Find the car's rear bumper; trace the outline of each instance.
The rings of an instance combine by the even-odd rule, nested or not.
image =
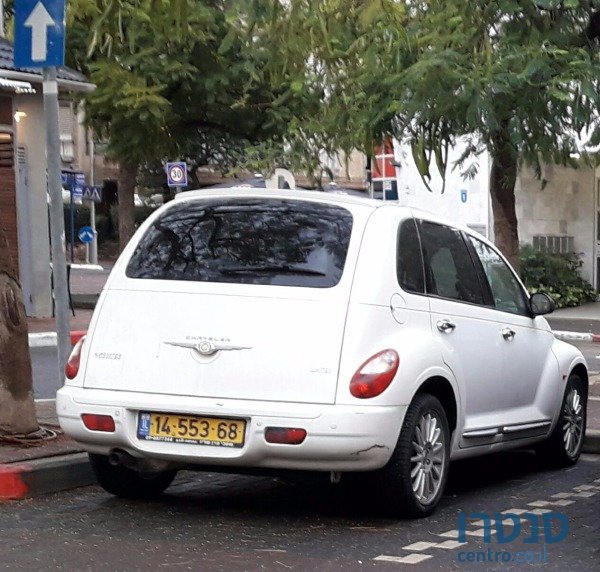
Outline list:
[[[361,471],[378,469],[387,463],[396,444],[407,406],[354,406],[276,403],[272,402],[230,400],[188,397],[183,406],[181,397],[140,393],[107,391],[65,386],[57,393],[57,410],[60,424],[65,433],[93,453],[108,454],[115,449],[123,450],[135,457],[168,461],[173,463],[222,466],[227,467],[284,469],[320,471]],[[174,413],[227,418],[243,418],[247,421],[244,447],[239,448],[225,447],[197,444],[148,441],[137,437],[137,421],[139,411]],[[301,445],[274,444],[265,442],[266,427],[289,427],[306,429],[308,435]],[[111,433],[88,430],[80,419],[83,413],[109,415],[115,420],[115,431]]]

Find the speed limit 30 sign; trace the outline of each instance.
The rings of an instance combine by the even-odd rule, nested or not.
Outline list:
[[[187,166],[185,162],[169,162],[166,166],[167,178],[167,182],[168,186],[187,186],[188,183],[187,178]]]

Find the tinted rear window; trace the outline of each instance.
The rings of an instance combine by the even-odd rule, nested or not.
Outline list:
[[[141,240],[127,266],[126,275],[130,278],[275,285],[326,288],[334,286],[339,282],[343,271],[352,227],[352,214],[347,210],[338,206],[289,200],[259,199],[219,199],[180,203],[165,211],[151,226]]]

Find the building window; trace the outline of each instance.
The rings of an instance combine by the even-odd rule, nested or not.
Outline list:
[[[70,102],[61,102],[59,109],[59,122],[60,144],[60,150],[61,160],[66,163],[70,163],[74,161],[75,157],[75,149],[73,132],[74,128],[75,118],[72,106]]]

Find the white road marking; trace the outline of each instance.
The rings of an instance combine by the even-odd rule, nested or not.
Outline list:
[[[448,540],[443,542],[436,545],[437,548],[448,549],[452,550],[468,543],[465,542],[460,542],[453,540]]]
[[[380,555],[372,560],[378,561],[391,562],[403,564],[417,564],[432,557],[431,555],[419,554],[411,554],[402,557],[394,556]]]
[[[402,547],[403,550],[412,551],[423,551],[435,546],[437,546],[437,543],[432,542],[428,542],[420,541],[422,542],[418,542]]]
[[[486,528],[482,528],[477,530],[471,531],[467,530],[466,533],[467,536],[471,536],[482,537],[487,533],[491,534],[489,535],[493,535],[497,532],[490,527],[490,529],[486,531]]]
[[[511,508],[513,509],[510,509],[502,511],[502,514],[505,514],[510,513],[516,515],[520,515],[530,511],[526,509]]]
[[[572,497],[573,493],[559,493],[552,495],[551,498],[562,499],[567,499],[571,497]]]
[[[575,501],[571,500],[565,500],[559,500],[554,502],[553,504],[559,506],[563,507],[566,506],[573,504],[574,504]]]
[[[536,501],[528,503],[528,506],[537,507],[545,507],[551,504],[551,502],[547,501]]]
[[[581,492],[573,495],[573,497],[584,498],[589,498],[596,495],[598,493],[596,492]]]
[[[537,508],[530,511],[529,511],[531,514],[538,515],[538,516],[547,513],[553,512],[552,510],[548,509],[541,508]]]
[[[452,530],[442,533],[436,535],[442,537],[455,539],[457,540],[459,535],[459,531],[457,530]]]

